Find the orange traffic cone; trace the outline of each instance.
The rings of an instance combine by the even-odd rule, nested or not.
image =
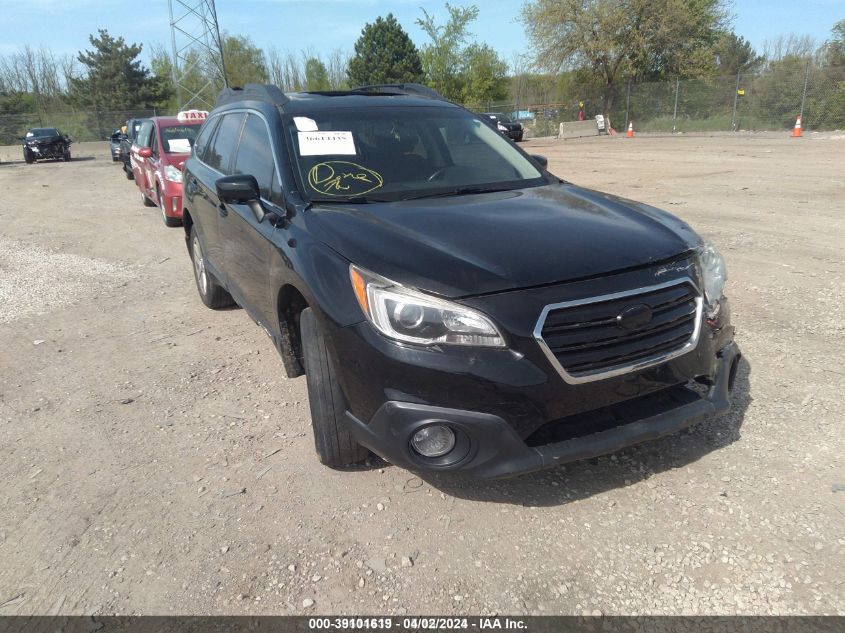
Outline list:
[[[632,120],[629,124],[628,129],[626,135],[627,138],[633,138],[634,136],[634,132],[633,123]]]
[[[796,120],[796,122],[792,132],[792,137],[802,137],[802,127],[801,116],[799,115]]]

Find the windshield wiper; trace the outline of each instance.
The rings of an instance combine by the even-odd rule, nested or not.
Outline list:
[[[360,195],[358,196],[354,196],[331,198],[311,198],[310,203],[323,203],[346,204],[365,204],[387,202],[392,202],[388,199],[364,196]]]
[[[506,187],[491,187],[465,186],[444,191],[402,198],[403,201],[431,198],[445,197],[466,195],[495,192],[512,191],[514,188]]]

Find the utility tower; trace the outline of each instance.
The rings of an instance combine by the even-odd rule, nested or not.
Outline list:
[[[221,40],[214,0],[168,0],[173,54],[173,81],[177,94],[180,110],[195,108],[202,109],[211,109],[217,91],[222,87],[228,87]]]

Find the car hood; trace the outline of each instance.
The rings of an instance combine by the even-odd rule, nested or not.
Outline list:
[[[395,281],[447,297],[470,296],[567,281],[653,264],[691,251],[701,240],[687,224],[667,213],[643,204],[567,184],[558,184],[520,190],[401,202],[333,205],[322,203],[306,212],[310,232],[350,261]]]
[[[166,163],[175,167],[180,170],[182,170],[185,162],[192,155],[189,153],[166,153]]]
[[[48,144],[65,140],[62,136],[57,136],[52,136],[27,137],[26,141],[29,143]]]

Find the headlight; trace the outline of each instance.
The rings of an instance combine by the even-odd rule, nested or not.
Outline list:
[[[352,265],[350,269],[350,276],[355,294],[364,313],[372,324],[384,335],[395,340],[424,345],[444,344],[489,347],[505,347],[505,342],[498,330],[487,317],[467,307],[430,296],[361,269]]]
[[[167,180],[176,183],[181,183],[183,178],[182,172],[176,167],[171,165],[166,165],[164,171],[164,175]]]
[[[726,265],[723,257],[719,251],[710,243],[705,241],[703,246],[699,252],[699,259],[700,263],[705,296],[708,304],[713,305],[722,297],[727,277]]]
[[[501,124],[498,124],[497,126],[499,131],[506,132],[508,128]]]

